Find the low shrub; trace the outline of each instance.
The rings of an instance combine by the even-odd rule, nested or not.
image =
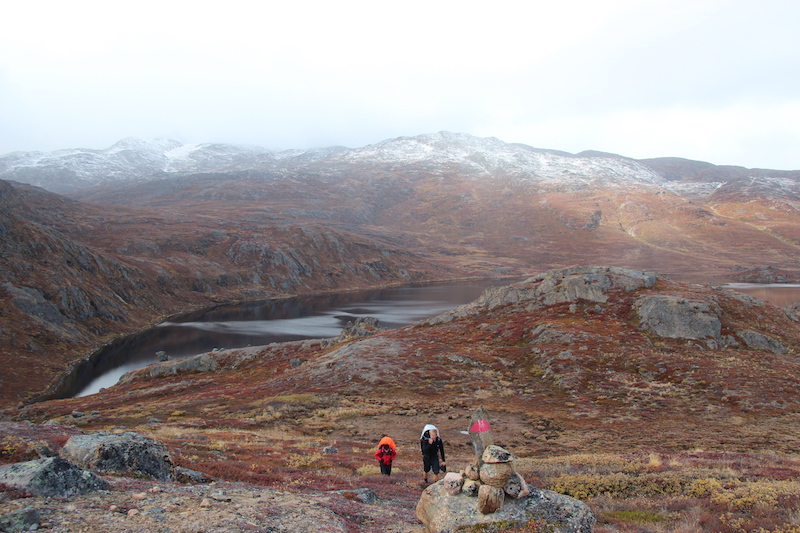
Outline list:
[[[359,476],[363,476],[374,475],[380,474],[380,467],[376,465],[366,465],[359,467],[356,471]]]
[[[318,453],[314,453],[310,455],[294,454],[290,455],[286,463],[289,468],[306,469],[316,466],[316,463],[322,458],[322,454]]]

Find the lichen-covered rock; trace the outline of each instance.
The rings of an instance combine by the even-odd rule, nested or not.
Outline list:
[[[525,482],[523,478],[518,472],[514,472],[509,478],[503,489],[507,496],[517,499],[527,496],[530,494],[527,483]]]
[[[475,480],[469,479],[465,479],[462,488],[462,493],[468,496],[477,496],[480,485],[480,483]]]
[[[189,484],[203,484],[212,482],[214,480],[209,476],[201,472],[182,467],[175,467],[173,471],[175,480],[180,483]]]
[[[489,485],[480,485],[478,493],[478,497],[477,508],[480,513],[485,514],[489,514],[494,513],[502,509],[505,497],[504,492],[502,488]]]
[[[98,490],[104,490],[109,487],[108,483],[94,474],[70,462],[59,457],[42,459],[0,466],[0,483],[26,491],[37,496],[50,497],[68,497]]]
[[[163,445],[141,434],[130,432],[119,434],[111,434],[104,432],[72,436],[61,450],[61,456],[83,467],[96,472],[140,476],[161,481],[174,481],[173,466],[167,448]]]
[[[331,494],[339,494],[351,501],[355,501],[366,504],[374,504],[378,499],[377,495],[372,489],[366,488],[359,488],[350,490],[346,489],[340,490],[332,490],[327,492]]]
[[[424,322],[431,325],[443,323],[459,318],[468,316],[509,304],[525,304],[532,309],[564,302],[586,301],[600,303],[608,302],[608,291],[615,290],[633,291],[637,289],[653,287],[658,278],[655,274],[617,267],[589,266],[581,266],[548,271],[518,283],[502,287],[493,287],[488,289],[475,301],[433,318]]]
[[[516,456],[498,445],[489,445],[484,451],[481,458],[484,463],[507,463],[516,460]]]

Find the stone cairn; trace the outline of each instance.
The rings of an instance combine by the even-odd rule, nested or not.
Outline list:
[[[473,413],[470,421],[469,434],[476,454],[474,460],[460,472],[451,472],[446,474],[443,481],[447,492],[454,496],[461,493],[471,496],[477,496],[477,510],[483,514],[489,514],[501,510],[506,497],[518,499],[529,495],[528,485],[514,467],[515,455],[494,444],[487,412],[482,406]]]

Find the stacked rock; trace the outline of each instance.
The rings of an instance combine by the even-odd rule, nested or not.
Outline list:
[[[468,466],[460,473],[451,472],[446,474],[443,481],[446,491],[452,495],[463,494],[469,496],[477,496],[477,506],[480,513],[485,514],[493,513],[502,509],[506,496],[516,499],[525,497],[530,494],[527,483],[515,469],[513,462],[516,457],[498,445],[489,445],[485,449],[481,458]]]
[[[485,449],[481,458],[482,464],[479,469],[478,490],[478,510],[483,514],[488,514],[502,509],[506,495],[516,499],[527,496],[529,492],[527,485],[521,475],[515,470],[513,462],[517,457],[499,446],[489,445]]]
[[[474,461],[460,473],[448,473],[444,479],[446,490],[452,495],[462,493],[468,496],[478,496],[478,510],[483,514],[490,514],[502,509],[506,495],[517,500],[530,494],[527,484],[514,467],[515,456],[501,447],[494,444],[488,414],[485,408],[481,406],[472,415],[468,432],[471,438],[476,455]]]
[[[566,533],[590,533],[597,519],[586,504],[557,493],[529,486],[515,468],[516,457],[493,442],[491,426],[486,410],[482,407],[473,413],[468,433],[474,446],[475,457],[460,473],[448,472],[442,482],[430,485],[424,490],[416,507],[416,516],[424,524],[426,533],[446,533],[492,523],[496,521],[517,525],[525,524],[536,519],[545,519],[548,524],[554,524],[554,530]],[[469,497],[476,497],[476,502]]]

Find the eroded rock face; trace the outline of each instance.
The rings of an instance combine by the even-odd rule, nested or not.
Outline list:
[[[174,481],[173,464],[165,446],[147,437],[137,433],[110,434],[103,432],[93,434],[77,435],[70,438],[61,450],[61,456],[84,468],[101,473],[114,473],[125,475],[142,476],[161,481]]]
[[[68,497],[85,493],[96,490],[104,490],[109,487],[108,483],[92,473],[64,459],[57,457],[42,459],[0,466],[0,483],[23,490],[35,495],[45,497]]]
[[[528,485],[529,495],[518,499],[505,498],[501,508],[487,514],[480,511],[475,498],[462,493],[458,495],[450,495],[442,482],[427,486],[421,497],[416,509],[416,515],[425,525],[426,533],[451,533],[457,531],[459,527],[496,522],[506,523],[510,526],[521,526],[527,523],[533,518],[544,519],[548,524],[552,524],[554,533],[592,533],[596,520],[594,514],[586,504],[578,500],[550,491],[538,489]],[[488,486],[484,485],[479,490],[490,492]],[[498,490],[502,494],[503,490],[496,487],[489,488]],[[483,509],[488,512],[488,506]]]
[[[719,339],[722,327],[718,312],[705,301],[692,301],[681,297],[669,295],[648,295],[638,299],[635,304],[635,308],[640,320],[642,328],[648,332],[663,337],[682,339]]]

